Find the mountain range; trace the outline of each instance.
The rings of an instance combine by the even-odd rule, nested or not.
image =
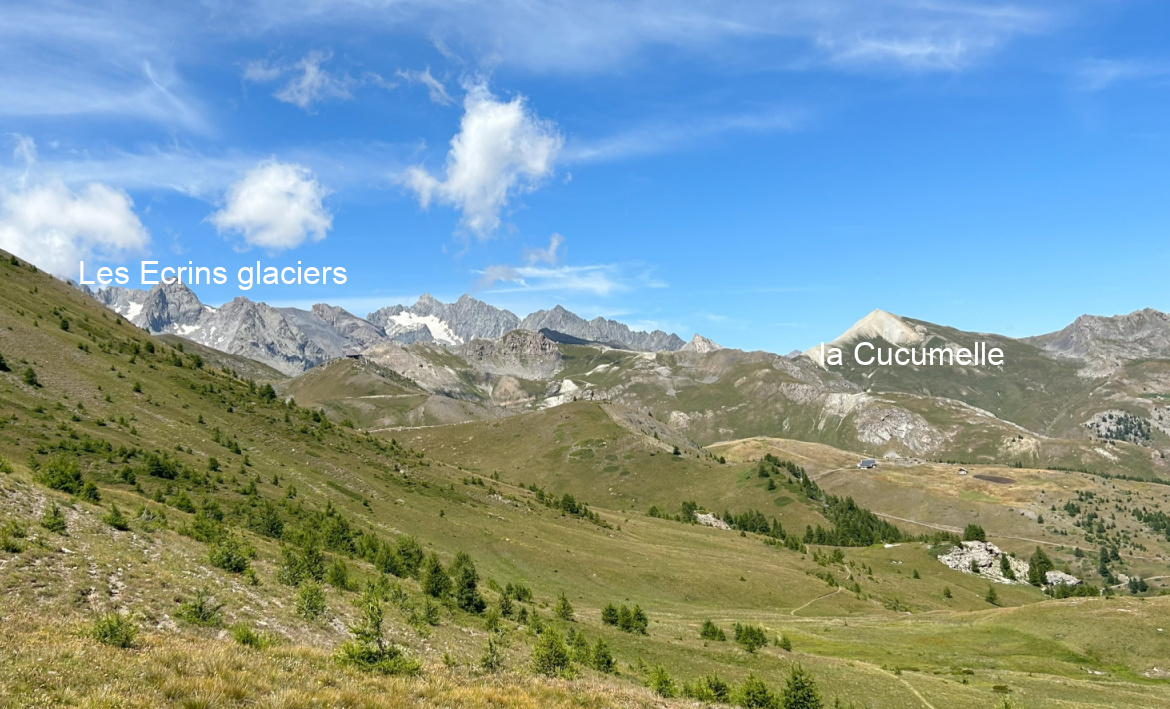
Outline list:
[[[447,305],[424,293],[412,306],[397,305],[376,310],[363,319],[335,306],[316,304],[309,311],[292,307],[278,308],[240,296],[218,308],[203,304],[185,284],[157,285],[148,290],[108,287],[90,293],[100,302],[142,328],[157,334],[175,334],[223,352],[245,356],[293,376],[331,359],[357,353],[383,341],[402,345],[427,341],[446,346],[458,346],[476,339],[496,339],[513,330],[549,331],[556,340],[559,335],[616,348],[644,351],[675,351],[688,345],[674,333],[636,331],[621,323],[599,317],[588,321],[559,306],[533,313],[524,318],[466,295]],[[711,341],[696,335],[691,347],[718,347]]]
[[[862,339],[880,346],[958,347],[983,339],[1006,352],[1002,367],[862,367],[853,363],[822,368],[815,349],[785,356],[724,348],[697,333],[688,343],[666,332],[639,332],[610,319],[585,320],[559,306],[520,317],[466,295],[449,305],[424,294],[414,305],[382,308],[363,319],[335,306],[317,304],[309,310],[274,307],[240,297],[216,309],[204,304],[184,285],[138,290],[107,288],[91,295],[135,324],[154,333],[177,335],[216,351],[242,356],[273,368],[281,393],[367,428],[431,425],[504,417],[580,400],[614,402],[652,415],[698,445],[754,436],[784,436],[885,456],[1031,463],[1090,469],[1120,465],[1151,474],[1170,474],[1170,401],[1160,393],[1170,389],[1170,316],[1151,309],[1115,317],[1083,316],[1062,331],[1023,339],[959,330],[875,309],[832,341],[833,346],[851,346]]]

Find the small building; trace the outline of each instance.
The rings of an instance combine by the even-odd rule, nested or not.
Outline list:
[[[877,467],[878,463],[875,459],[864,459],[859,462],[857,467],[860,469],[871,469]]]

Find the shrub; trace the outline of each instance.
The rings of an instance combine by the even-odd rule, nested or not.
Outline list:
[[[649,685],[656,695],[665,698],[670,698],[676,696],[676,688],[673,680],[663,666],[659,665],[652,670],[649,680]]]
[[[569,633],[569,645],[572,657],[574,661],[587,666],[591,664],[592,651],[583,632],[577,632],[576,629],[571,627]]]
[[[606,643],[602,638],[598,638],[592,652],[591,665],[596,671],[608,674],[615,670],[615,661]]]
[[[498,647],[495,643],[493,638],[490,634],[480,659],[480,666],[485,672],[492,673],[503,667],[503,658]]]
[[[736,703],[741,706],[752,709],[770,709],[777,706],[777,698],[762,680],[753,674],[749,674],[741,685],[736,689]]]
[[[569,621],[574,621],[574,609],[564,593],[565,592],[561,592],[558,598],[554,611],[556,616],[562,620]]]
[[[963,539],[965,541],[975,541],[986,542],[986,537],[985,530],[980,525],[974,524],[969,524],[964,528]]]
[[[792,665],[787,682],[780,699],[780,708],[785,709],[821,709],[822,703],[814,681],[800,665]]]
[[[13,472],[12,466],[9,460],[2,456],[0,456],[0,473],[5,473],[9,474]]]
[[[214,566],[233,573],[242,573],[250,567],[250,559],[253,555],[252,548],[234,534],[229,534],[209,546],[209,561]]]
[[[22,381],[27,385],[36,388],[42,387],[35,371],[32,367],[27,367],[22,374]]]
[[[67,534],[67,524],[65,516],[58,505],[54,501],[43,513],[40,522],[41,526],[47,530],[59,534]]]
[[[52,489],[76,495],[81,493],[83,486],[83,479],[77,461],[62,454],[58,454],[43,464],[37,476],[38,481]]]
[[[95,621],[90,635],[102,644],[124,649],[133,647],[138,631],[137,626],[124,616],[116,612],[110,612],[99,616]]]
[[[189,624],[204,627],[218,627],[222,621],[222,609],[224,604],[216,602],[205,587],[196,590],[191,598],[180,603],[176,617]]]
[[[125,531],[129,530],[129,521],[124,515],[118,507],[115,502],[111,501],[109,511],[100,519],[104,522],[116,530]]]
[[[319,581],[324,579],[325,572],[324,559],[319,549],[314,545],[310,545],[303,548],[284,546],[281,550],[281,560],[278,566],[277,578],[280,583],[291,586],[299,586],[304,580]]]
[[[709,704],[716,703],[728,704],[731,700],[731,693],[729,685],[716,674],[712,673],[691,683],[683,685],[682,693],[685,697]]]
[[[95,504],[99,502],[101,498],[100,492],[92,481],[86,481],[83,485],[79,497],[83,500]]]
[[[427,558],[423,565],[420,582],[424,593],[435,598],[441,598],[447,595],[451,589],[451,579],[442,565],[437,554],[432,552]]]
[[[786,634],[781,634],[778,642],[778,646],[786,652],[792,652],[792,644],[790,640]]]
[[[617,608],[611,603],[607,603],[601,612],[601,620],[604,624],[616,626],[619,620],[619,613]]]
[[[569,656],[568,651],[560,635],[556,630],[548,628],[540,637],[533,650],[531,663],[532,669],[535,673],[551,677],[562,676],[567,673],[569,666]]]
[[[985,596],[985,601],[992,605],[998,605],[999,603],[998,595],[993,585],[989,585],[987,593]]]
[[[418,541],[412,535],[404,535],[397,538],[395,546],[395,552],[400,561],[404,573],[408,576],[417,576],[424,559],[424,552]]]
[[[296,594],[296,614],[307,621],[314,621],[320,618],[326,612],[326,601],[324,592],[319,584],[314,581],[306,580],[301,583]]]
[[[617,627],[625,632],[641,634],[647,634],[648,623],[648,619],[644,611],[636,604],[632,610],[624,605],[618,607],[616,623]]]
[[[735,641],[749,653],[753,653],[758,649],[767,645],[767,637],[765,632],[761,627],[736,623],[734,626],[734,633]]]
[[[700,632],[700,637],[707,640],[723,642],[726,641],[726,633],[712,621],[708,619],[703,622]]]
[[[390,675],[413,675],[418,673],[421,667],[419,662],[404,655],[401,649],[391,643],[387,643],[383,635],[384,611],[381,600],[375,588],[370,586],[363,595],[360,608],[361,614],[357,623],[349,628],[354,638],[343,644],[338,652],[337,659],[343,664],[355,667],[364,671]]]
[[[1028,581],[1034,586],[1041,586],[1045,584],[1047,572],[1055,569],[1054,565],[1050,557],[1041,548],[1036,547],[1035,551],[1029,560]]]
[[[265,634],[260,633],[245,625],[240,624],[232,627],[231,632],[232,638],[239,644],[259,650],[267,649],[272,643],[271,638]]]
[[[343,559],[337,557],[329,567],[326,573],[325,578],[326,582],[338,589],[344,591],[352,590],[352,583],[349,576],[349,570],[347,565]]]
[[[0,551],[15,554],[19,553],[24,550],[21,545],[13,538],[12,531],[7,524],[3,527],[0,527]]]
[[[457,606],[468,613],[481,614],[486,607],[486,603],[478,591],[478,574],[470,556],[463,552],[459,552],[456,556],[452,565],[452,573],[454,577],[455,597]]]

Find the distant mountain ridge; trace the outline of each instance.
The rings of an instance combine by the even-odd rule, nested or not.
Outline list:
[[[648,412],[674,430],[702,443],[773,434],[858,450],[876,457],[928,456],[962,460],[1018,461],[1095,469],[1103,462],[1170,476],[1170,357],[1166,357],[1170,318],[1153,309],[1111,318],[1085,316],[1058,333],[1023,339],[963,331],[878,310],[862,318],[832,342],[841,347],[864,339],[895,346],[953,347],[984,339],[1003,349],[1009,366],[992,368],[819,366],[817,358],[726,349],[699,334],[687,342],[661,331],[639,332],[604,318],[587,321],[562,308],[539,311],[523,318],[467,296],[448,304],[424,295],[414,305],[383,308],[363,319],[339,307],[319,304],[308,310],[275,307],[238,298],[218,308],[203,305],[185,286],[168,286],[145,291],[107,288],[94,296],[138,325],[269,365],[295,379],[279,385],[281,393],[370,427],[426,425],[502,417],[583,400],[610,402]],[[1104,441],[1109,431],[1099,424],[1111,414],[1148,422],[1148,435],[1128,441]],[[1085,374],[1105,355],[1121,370],[1102,376]],[[360,362],[343,358],[361,352]]]
[[[1148,308],[1122,315],[1108,316],[1082,315],[1067,327],[1055,332],[1021,339],[1036,346],[1053,356],[1079,360],[1085,363],[1087,375],[1101,375],[1116,370],[1123,362],[1141,359],[1157,359],[1170,358],[1170,314]]]
[[[89,292],[94,298],[138,326],[155,333],[178,335],[221,351],[251,358],[293,377],[320,363],[352,354],[381,343],[405,345],[426,341],[453,348],[478,340],[494,340],[514,330],[543,331],[583,341],[642,351],[674,351],[686,344],[678,336],[657,330],[648,333],[634,330],[621,323],[600,317],[587,321],[560,306],[521,317],[466,295],[448,305],[425,293],[412,306],[396,305],[379,309],[362,318],[334,305],[316,304],[309,310],[276,307],[239,297],[217,309],[203,304],[185,284],[157,285],[148,290],[111,287]]]

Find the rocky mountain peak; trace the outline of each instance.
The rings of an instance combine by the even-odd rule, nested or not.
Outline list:
[[[723,349],[722,346],[707,338],[695,333],[690,341],[681,347],[679,351],[687,351],[699,353],[707,353]]]

